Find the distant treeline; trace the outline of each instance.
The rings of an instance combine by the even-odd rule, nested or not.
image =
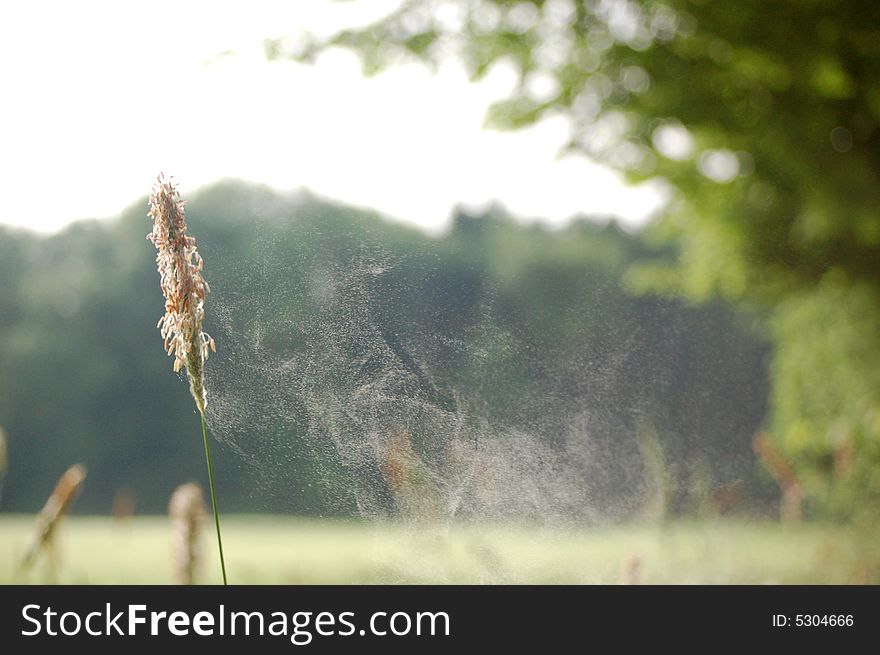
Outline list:
[[[598,517],[604,508],[683,513],[765,507],[775,488],[754,458],[751,440],[768,415],[767,347],[751,319],[720,304],[692,306],[673,298],[631,292],[627,274],[634,262],[667,257],[612,222],[576,221],[562,231],[516,223],[496,209],[478,217],[459,211],[446,235],[432,238],[368,212],[324,202],[306,194],[286,195],[227,181],[196,194],[186,206],[192,235],[196,236],[212,292],[206,304],[206,330],[217,338],[218,353],[209,360],[209,406],[212,380],[216,388],[212,430],[222,442],[216,455],[222,511],[278,511],[341,516],[357,511],[356,487],[365,475],[332,444],[316,445],[315,395],[306,398],[307,384],[287,386],[281,371],[286,360],[321,380],[325,391],[337,384],[351,394],[369,390],[388,404],[387,389],[468,423],[486,440],[527,432],[550,451],[584,435],[585,476]],[[72,463],[82,463],[90,473],[76,511],[108,513],[119,490],[138,499],[137,512],[162,512],[175,485],[205,476],[198,420],[183,383],[175,379],[155,325],[163,308],[143,200],[112,222],[81,222],[50,238],[4,228],[0,233],[0,417],[10,443],[2,511],[38,511],[58,475]],[[414,446],[430,461],[431,433],[417,434],[419,418],[409,415]],[[386,380],[390,370],[402,371],[398,388]],[[254,426],[252,434],[242,434],[242,423]],[[241,409],[229,399],[240,392]]]

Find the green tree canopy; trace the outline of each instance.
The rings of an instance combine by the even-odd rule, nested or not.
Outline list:
[[[293,55],[305,60],[329,46],[342,45],[359,52],[368,71],[376,71],[409,55],[434,64],[457,54],[476,79],[500,62],[516,68],[520,84],[509,98],[491,108],[491,121],[498,126],[513,128],[533,123],[548,115],[564,115],[572,126],[569,147],[625,171],[635,180],[661,176],[682,193],[664,217],[664,230],[674,232],[680,243],[684,289],[703,297],[716,289],[737,296],[769,290],[771,300],[781,291],[815,283],[829,268],[838,268],[855,278],[877,279],[880,268],[880,130],[880,7],[877,3],[792,0],[768,3],[757,0],[729,3],[700,0],[589,0],[577,2],[570,0],[409,0],[391,15],[371,25],[286,49],[284,39],[267,42],[270,56]]]

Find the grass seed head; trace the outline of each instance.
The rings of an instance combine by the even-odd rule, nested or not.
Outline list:
[[[174,372],[186,369],[192,395],[200,412],[205,414],[206,396],[204,381],[204,365],[210,351],[216,351],[214,340],[202,330],[205,298],[211,289],[201,275],[203,261],[196,247],[195,238],[188,235],[184,207],[175,184],[160,174],[151,192],[149,216],[153,219],[153,229],[147,237],[157,248],[156,262],[162,291],[165,297],[165,313],[158,325],[167,353],[174,357]]]

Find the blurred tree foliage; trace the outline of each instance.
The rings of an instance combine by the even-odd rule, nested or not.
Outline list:
[[[843,515],[880,496],[880,301],[880,4],[855,0],[801,0],[718,2],[703,0],[407,0],[393,13],[374,24],[325,39],[274,40],[266,43],[269,56],[310,59],[329,46],[350,47],[362,56],[366,69],[373,72],[409,56],[434,64],[457,55],[476,79],[500,64],[515,68],[520,82],[512,95],[492,108],[489,120],[499,127],[518,128],[557,114],[567,118],[572,132],[569,147],[625,171],[634,180],[665,178],[677,193],[650,235],[659,242],[676,244],[678,265],[640,265],[629,272],[630,282],[641,289],[672,290],[700,300],[719,294],[766,310],[776,346],[772,371],[772,432],[777,443],[798,462],[802,481],[815,500]]]
[[[434,239],[369,213],[329,204],[307,195],[281,196],[262,188],[228,182],[202,191],[187,203],[188,220],[206,263],[205,275],[212,288],[205,329],[218,338],[218,352],[208,366],[220,366],[226,353],[244,345],[221,337],[235,310],[259,320],[242,326],[237,339],[259,341],[264,362],[284,362],[303,337],[302,327],[318,316],[332,339],[358,340],[333,329],[351,313],[363,312],[402,361],[431,354],[405,347],[427,334],[464,347],[435,353],[432,373],[439,389],[470,399],[469,408],[490,424],[532,431],[550,444],[564,436],[575,418],[589,416],[594,453],[607,464],[590,483],[610,503],[623,494],[636,495],[644,466],[635,434],[649,423],[667,462],[675,462],[669,511],[689,512],[717,490],[756,473],[749,440],[765,414],[765,348],[746,320],[718,303],[692,308],[673,298],[628,295],[621,274],[650,251],[640,239],[616,227],[579,221],[562,231],[515,224],[497,209],[479,217],[460,212],[448,234]],[[90,474],[78,510],[109,512],[115,491],[126,486],[138,495],[138,511],[162,512],[176,484],[205,476],[198,421],[184,383],[175,381],[155,325],[163,310],[143,200],[112,222],[83,222],[49,238],[0,228],[0,418],[9,438],[9,464],[3,510],[36,511],[59,473],[74,461],[84,463]],[[309,425],[275,410],[272,398],[296,395],[297,390],[256,384],[243,402],[261,407],[252,435],[238,435],[248,443],[223,443],[216,454],[222,507],[227,511],[271,510],[338,515],[352,513],[351,476],[330,447],[318,448],[301,434]],[[391,262],[364,303],[332,305],[327,271],[358,274],[374,262]],[[759,479],[748,495],[752,499],[768,492]]]

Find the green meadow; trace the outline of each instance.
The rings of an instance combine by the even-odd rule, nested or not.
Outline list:
[[[223,517],[224,541],[230,584],[358,584],[395,583],[482,584],[486,583],[611,584],[634,582],[648,584],[855,584],[880,582],[880,553],[876,547],[878,534],[850,527],[810,523],[789,528],[776,523],[723,519],[653,525],[559,528],[460,525],[452,527],[312,520],[280,516],[231,515]],[[0,583],[168,584],[172,582],[171,529],[167,518],[158,516],[119,520],[103,517],[67,517],[57,532],[55,563],[44,552],[27,572],[17,566],[32,534],[33,518],[19,515],[0,516]],[[198,583],[220,582],[212,526],[206,525],[200,544],[202,555]]]

